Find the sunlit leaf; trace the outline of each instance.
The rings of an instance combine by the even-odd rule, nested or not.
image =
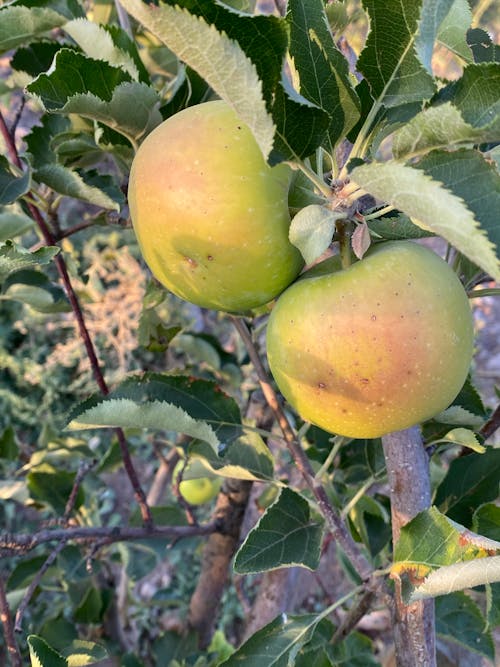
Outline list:
[[[351,175],[351,179],[372,195],[386,201],[410,216],[414,223],[441,236],[447,240],[472,261],[494,277],[500,279],[500,264],[495,252],[495,248],[488,238],[485,231],[481,228],[472,211],[467,207],[462,199],[455,195],[438,180],[434,179],[422,170],[389,161],[384,163],[372,163],[355,168]],[[447,158],[453,171],[454,153]]]

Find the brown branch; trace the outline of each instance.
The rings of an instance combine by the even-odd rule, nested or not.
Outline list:
[[[102,544],[109,544],[121,541],[149,539],[161,537],[170,537],[178,539],[195,536],[209,535],[223,530],[219,521],[215,520],[205,524],[194,526],[154,526],[150,527],[144,526],[137,527],[133,526],[101,527],[71,527],[47,529],[30,534],[20,533],[14,534],[0,533],[0,549],[14,553],[25,553],[44,543],[64,541],[85,543],[97,541],[102,541]]]
[[[197,585],[190,602],[188,620],[188,627],[197,632],[200,648],[204,649],[209,645],[221,600],[227,581],[231,563],[240,541],[240,530],[252,483],[244,480],[226,479],[218,496],[213,516],[221,528],[221,532],[213,533],[209,538],[204,546],[202,559],[202,569]]]
[[[85,476],[97,463],[97,458],[89,462],[81,462],[74,480],[72,489],[66,504],[62,520],[65,525],[67,523],[74,508],[77,498],[78,491]]]
[[[395,545],[400,536],[401,528],[420,512],[430,507],[431,499],[429,460],[424,448],[419,427],[412,428],[383,436],[382,440],[390,490],[393,541]],[[398,667],[435,667],[436,662],[434,607],[433,599],[420,601],[407,605],[403,601],[400,581],[395,580],[395,606],[393,612],[393,630]]]
[[[254,344],[248,328],[243,319],[235,317],[231,318],[244,343],[256,371],[259,382],[267,402],[272,410],[281,429],[288,448],[308,487],[314,495],[321,511],[335,540],[339,543],[360,577],[364,581],[368,581],[373,573],[371,566],[354,541],[341,518],[331,503],[322,484],[316,480],[313,469],[296,436],[294,431],[279,402],[277,396]],[[376,582],[377,589],[380,582]]]
[[[479,432],[486,440],[493,435],[500,427],[500,403],[494,411],[490,417],[481,428]]]
[[[66,540],[61,540],[55,547],[44,562],[30,583],[30,584],[24,595],[16,613],[15,622],[15,631],[19,632],[22,631],[22,621],[24,614],[35,591],[44,575],[49,568],[55,561],[60,552],[66,547]]]
[[[102,394],[107,395],[109,391],[101,369],[97,355],[77,296],[72,284],[64,257],[60,254],[55,256],[54,261],[78,325],[78,329],[87,353],[95,380]],[[124,434],[121,429],[116,429],[117,437],[126,472],[133,488],[135,497],[140,509],[143,521],[146,526],[151,526],[153,522],[151,512],[146,499],[146,495],[141,485],[136,471],[134,467]],[[41,233],[46,245],[51,246],[56,245],[57,240],[37,206],[29,202],[27,206]],[[19,169],[23,168],[14,139],[6,124],[3,115],[0,110],[0,131],[4,137],[11,160]]]
[[[22,657],[16,641],[13,621],[7,597],[3,579],[0,576],[0,619],[3,626],[6,645],[12,667],[22,667]]]
[[[375,592],[372,590],[366,590],[361,596],[350,610],[342,622],[336,630],[332,638],[332,643],[338,643],[345,639],[356,626],[361,619],[369,612],[375,600]]]

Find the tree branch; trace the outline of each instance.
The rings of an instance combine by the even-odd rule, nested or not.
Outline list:
[[[3,625],[6,644],[12,667],[22,667],[22,657],[16,642],[13,620],[7,598],[4,582],[0,576],[0,619]]]
[[[281,429],[289,450],[308,487],[314,495],[322,513],[326,520],[330,531],[344,551],[363,581],[368,581],[373,573],[373,569],[354,541],[341,518],[331,503],[322,484],[316,480],[312,467],[300,444],[292,427],[282,408],[252,339],[251,335],[243,319],[232,316],[233,324],[241,336],[256,371],[259,382],[267,402],[272,410]],[[377,582],[377,589],[380,582]]]
[[[500,403],[494,411],[490,417],[481,428],[478,432],[486,439],[492,436],[500,427]]]
[[[84,344],[96,382],[102,394],[107,395],[109,391],[101,369],[94,345],[90,336],[80,304],[69,275],[66,263],[61,253],[55,256],[54,261],[78,325],[79,332]],[[116,433],[126,471],[134,491],[134,495],[139,506],[144,524],[148,526],[152,525],[152,515],[146,499],[146,495],[141,485],[136,471],[134,467],[124,434],[121,429],[116,429]],[[33,203],[28,202],[27,206],[41,233],[46,245],[51,246],[56,245],[56,239],[40,211]],[[0,110],[0,131],[4,137],[11,160],[19,169],[23,168],[14,139]]]
[[[402,527],[420,512],[430,507],[431,499],[429,460],[424,448],[419,427],[414,427],[403,431],[392,433],[382,437],[382,441],[390,489],[393,543],[398,541]],[[395,606],[393,612],[393,623],[395,647],[398,667],[436,667],[434,607],[434,599],[419,601],[406,606],[402,598],[401,584],[395,581]]]
[[[154,526],[150,527],[144,526],[136,527],[132,526],[102,527],[70,527],[41,530],[32,534],[19,533],[15,534],[5,533],[0,533],[0,549],[12,553],[24,553],[33,549],[40,544],[57,541],[86,543],[100,541],[104,544],[109,544],[121,541],[150,539],[161,537],[168,537],[179,539],[187,537],[209,535],[216,532],[222,532],[223,528],[219,521],[215,520],[208,523],[195,526]]]
[[[252,484],[253,483],[245,480],[225,479],[221,491],[218,496],[213,516],[222,530],[211,535],[204,546],[202,558],[202,569],[194,592],[190,601],[188,620],[188,627],[196,631],[198,635],[200,649],[206,649],[211,640],[220,604],[226,585],[232,559],[239,545],[241,524]]]

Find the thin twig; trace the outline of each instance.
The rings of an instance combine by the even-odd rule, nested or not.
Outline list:
[[[62,520],[63,524],[67,524],[68,521],[76,503],[78,491],[85,476],[97,463],[97,458],[89,462],[81,462],[74,480],[71,492],[66,504]]]
[[[66,547],[66,540],[61,540],[54,548],[35,575],[24,595],[16,613],[15,622],[15,631],[20,632],[22,631],[22,620],[25,612],[35,591],[44,575],[49,568],[55,561],[60,552]]]
[[[354,541],[341,518],[331,503],[322,484],[315,477],[314,471],[297,438],[294,431],[279,402],[277,396],[253,342],[251,335],[243,319],[231,316],[234,325],[242,338],[255,369],[263,393],[279,424],[290,452],[307,485],[314,495],[332,534],[344,551],[363,581],[369,580],[373,572],[369,563]]]
[[[335,631],[331,640],[333,644],[338,643],[347,637],[363,617],[370,609],[375,599],[375,594],[373,590],[367,590],[360,597],[348,613],[345,618]]]
[[[96,382],[102,394],[106,396],[109,392],[98,358],[96,351],[86,324],[80,304],[70,278],[66,263],[61,253],[55,256],[54,261],[78,325],[79,332],[84,344]],[[125,469],[134,491],[134,495],[140,508],[142,519],[146,526],[151,526],[153,522],[151,512],[146,500],[146,495],[141,485],[136,471],[134,467],[124,434],[121,429],[116,429],[117,438],[120,448]],[[50,246],[56,245],[56,239],[37,206],[32,203],[26,203],[33,218],[37,224],[46,244]],[[22,169],[22,165],[15,142],[0,110],[0,131],[4,137],[11,160],[18,168]]]
[[[4,630],[5,640],[12,667],[22,667],[22,657],[16,642],[14,627],[13,621],[6,593],[5,586],[3,579],[0,576],[0,617]]]
[[[25,553],[44,543],[64,541],[69,542],[91,542],[102,539],[104,545],[122,541],[168,537],[180,539],[187,537],[208,535],[220,530],[219,524],[215,521],[195,526],[159,526],[155,525],[151,527],[142,526],[90,527],[82,526],[47,529],[30,534],[22,533],[12,534],[6,533],[0,534],[0,548],[12,553]]]

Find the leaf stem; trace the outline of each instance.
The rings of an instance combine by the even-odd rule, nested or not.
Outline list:
[[[297,161],[292,164],[296,165],[304,174],[315,186],[322,195],[327,199],[331,199],[332,195],[332,191],[330,187],[326,184],[324,180],[319,176],[309,167],[302,161]]]
[[[376,211],[375,212],[364,216],[365,221],[369,221],[380,217],[395,210],[395,207],[392,205],[388,205]]]

